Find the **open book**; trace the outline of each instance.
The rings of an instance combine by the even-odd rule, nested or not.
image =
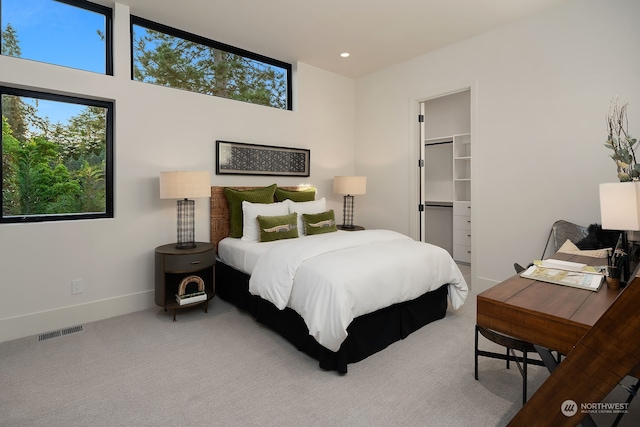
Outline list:
[[[537,265],[533,265],[521,273],[521,277],[567,286],[594,291],[598,291],[603,282],[604,277],[602,274],[563,270],[559,269],[544,267]]]

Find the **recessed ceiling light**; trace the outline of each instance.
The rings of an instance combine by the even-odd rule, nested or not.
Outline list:
[[[344,58],[346,58],[350,56],[350,53],[346,52],[342,53],[339,55]]]

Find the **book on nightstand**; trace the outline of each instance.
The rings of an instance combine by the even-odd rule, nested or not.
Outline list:
[[[207,294],[203,291],[198,291],[200,292],[195,292],[182,295],[176,295],[176,300],[179,305],[184,305],[193,303],[203,301],[207,299]]]

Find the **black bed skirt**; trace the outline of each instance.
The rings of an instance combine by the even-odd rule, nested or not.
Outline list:
[[[447,309],[447,286],[443,286],[436,290],[425,294],[411,301],[400,303],[354,319],[348,328],[348,336],[337,352],[331,351],[321,345],[311,336],[303,319],[298,313],[288,307],[280,311],[270,302],[249,293],[249,276],[229,266],[218,260],[215,266],[215,279],[216,295],[252,315],[256,320],[272,329],[289,341],[298,349],[318,360],[321,368],[327,370],[334,370],[343,373],[347,373],[347,364],[357,362],[385,348],[391,344],[402,339],[427,324],[444,317]]]

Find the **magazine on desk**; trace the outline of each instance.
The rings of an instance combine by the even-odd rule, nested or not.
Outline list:
[[[521,273],[521,277],[560,285],[573,287],[597,292],[600,288],[603,282],[604,276],[601,274],[557,269],[545,267],[538,265],[531,265],[528,269]]]

